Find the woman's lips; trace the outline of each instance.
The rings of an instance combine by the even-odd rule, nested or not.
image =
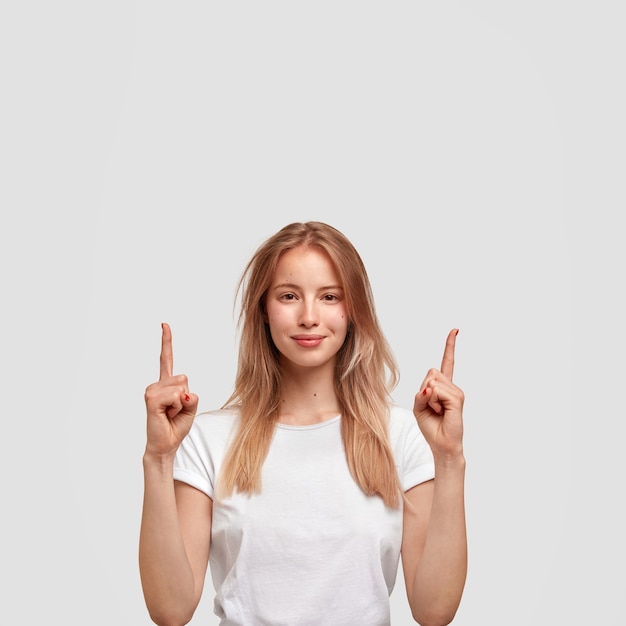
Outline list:
[[[324,337],[317,335],[296,335],[291,338],[299,345],[303,347],[314,347],[319,345],[323,341]]]

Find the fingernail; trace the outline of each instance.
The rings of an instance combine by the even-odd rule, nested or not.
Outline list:
[[[425,388],[422,393],[422,394],[424,397],[427,393],[427,388]]]
[[[189,401],[190,400],[190,396],[187,394],[185,394],[184,397],[185,401]]]
[[[456,337],[458,335],[459,331],[459,329],[457,329],[455,335]]]

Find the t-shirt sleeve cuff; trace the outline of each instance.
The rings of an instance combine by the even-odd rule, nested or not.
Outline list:
[[[434,478],[434,463],[424,463],[403,476],[402,481],[402,487],[404,491],[407,491],[413,487]]]
[[[205,493],[208,497],[213,498],[214,492],[213,487],[209,481],[197,475],[182,468],[174,468],[173,475],[174,480],[175,480],[188,484]]]

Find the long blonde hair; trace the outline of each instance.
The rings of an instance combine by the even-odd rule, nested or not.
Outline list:
[[[352,476],[366,495],[379,495],[388,507],[397,507],[401,500],[401,490],[388,437],[388,418],[391,390],[396,386],[399,376],[394,358],[378,322],[369,279],[361,258],[352,244],[340,231],[324,223],[310,221],[286,225],[262,244],[244,269],[237,287],[237,294],[241,296],[241,307],[238,320],[240,332],[238,367],[233,392],[223,408],[237,407],[240,413],[238,430],[228,450],[220,478],[217,496],[222,497],[237,491],[251,494],[261,489],[261,469],[269,448],[278,414],[282,377],[278,351],[272,341],[265,315],[265,299],[280,256],[288,250],[304,246],[315,246],[328,255],[343,287],[349,320],[348,334],[337,356],[335,372],[335,387],[342,414],[341,429],[347,460]]]

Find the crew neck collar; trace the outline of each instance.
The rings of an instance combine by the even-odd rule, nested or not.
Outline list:
[[[340,414],[332,418],[319,422],[311,424],[302,425],[298,425],[286,424],[280,422],[276,422],[276,427],[287,430],[311,430],[325,427],[337,423],[341,418]]]

